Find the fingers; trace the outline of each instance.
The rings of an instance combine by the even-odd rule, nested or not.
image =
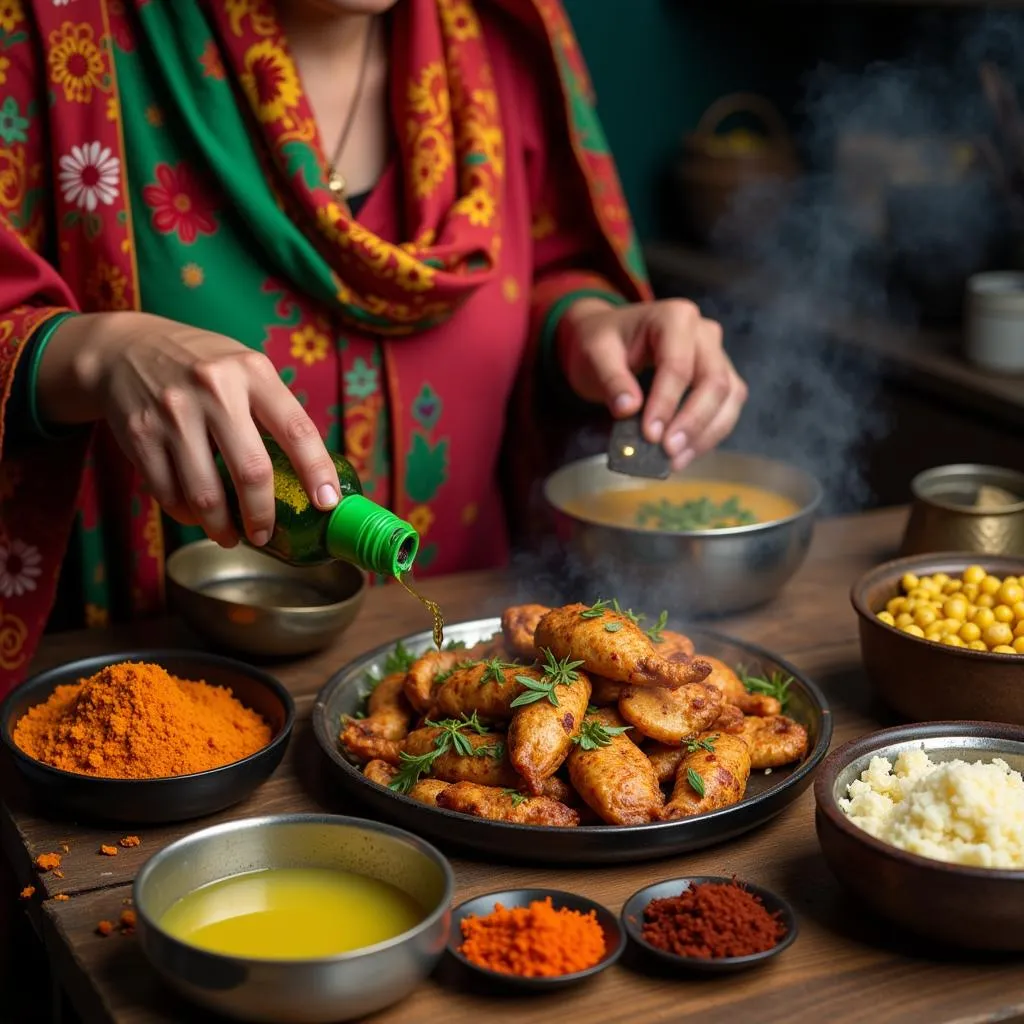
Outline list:
[[[633,415],[638,412],[643,402],[643,393],[640,385],[629,365],[627,352],[619,331],[609,327],[588,339],[585,353],[589,364],[589,374],[593,379],[593,397],[604,402],[614,417],[621,418]]]
[[[665,441],[668,454],[675,454],[668,447],[669,436],[665,428],[674,418],[685,390],[693,380],[695,356],[695,337],[702,320],[695,304],[682,300],[669,300],[659,304],[658,316],[651,321],[647,329],[651,334],[649,342],[656,368],[644,411],[643,423],[645,438],[654,443]]]
[[[250,400],[253,415],[281,446],[295,469],[301,483],[315,505],[324,511],[335,507],[340,499],[340,486],[337,472],[316,426],[294,396],[281,381],[269,360],[259,354],[252,354],[258,357],[250,362],[250,372],[253,377]]]
[[[253,545],[260,547],[269,542],[275,519],[274,481],[272,464],[265,445],[253,420],[246,400],[244,407],[233,410],[235,414],[219,423],[214,423],[212,433],[235,487],[246,535]]]
[[[711,422],[694,442],[693,457],[701,455],[713,449],[731,434],[738,421],[747,397],[747,389],[745,384],[738,376],[734,376],[734,385],[730,390],[729,395]]]

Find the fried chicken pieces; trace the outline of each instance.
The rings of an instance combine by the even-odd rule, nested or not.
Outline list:
[[[611,601],[552,608],[535,604],[512,606],[503,613],[501,632],[469,649],[430,651],[388,670],[366,699],[364,717],[345,720],[339,739],[344,752],[363,765],[367,779],[430,806],[487,819],[534,826],[575,827],[581,824],[631,825],[682,818],[717,810],[743,800],[751,770],[771,769],[802,760],[809,748],[806,728],[782,714],[782,704],[767,683],[751,691],[735,671],[718,659],[697,655],[688,637],[662,628],[665,616],[650,630],[642,629],[638,617]]]

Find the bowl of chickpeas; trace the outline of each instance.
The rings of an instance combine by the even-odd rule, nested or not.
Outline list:
[[[864,575],[852,588],[851,601],[858,615],[863,664],[874,689],[882,701],[909,721],[978,720],[1024,725],[1024,558],[953,552],[903,558],[884,563]]]

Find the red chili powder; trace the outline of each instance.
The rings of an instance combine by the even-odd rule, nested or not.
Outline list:
[[[709,959],[743,956],[766,951],[777,945],[785,935],[786,927],[777,914],[769,913],[759,898],[734,881],[730,883],[705,883],[691,886],[679,895],[651,901],[644,910],[643,939],[657,948],[682,956]]]

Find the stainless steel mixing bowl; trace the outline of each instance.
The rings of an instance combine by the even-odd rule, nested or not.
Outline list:
[[[569,463],[551,475],[544,484],[545,498],[555,511],[557,530],[565,555],[560,571],[586,600],[589,594],[612,597],[635,608],[656,611],[665,606],[676,616],[724,615],[760,605],[775,596],[803,563],[812,539],[814,519],[822,497],[821,486],[811,474],[789,464],[754,455],[723,451],[706,454],[669,480],[701,479],[753,485],[791,499],[799,510],[788,518],[746,526],[696,532],[672,532],[602,525],[567,509],[607,490],[641,487],[650,482],[610,471],[604,454]]]
[[[137,876],[133,892],[140,946],[157,971],[185,997],[212,1010],[237,1019],[278,1024],[322,1024],[360,1018],[400,1001],[427,977],[443,953],[449,932],[454,875],[442,853],[412,834],[390,826],[356,818],[325,815],[283,815],[247,819],[214,826],[180,839],[152,857]],[[203,885],[242,873],[281,867],[335,868],[353,871],[391,883],[419,901],[426,915],[420,924],[392,940],[332,957],[303,960],[248,959],[206,952],[173,938],[160,927],[160,920],[173,903]]]

